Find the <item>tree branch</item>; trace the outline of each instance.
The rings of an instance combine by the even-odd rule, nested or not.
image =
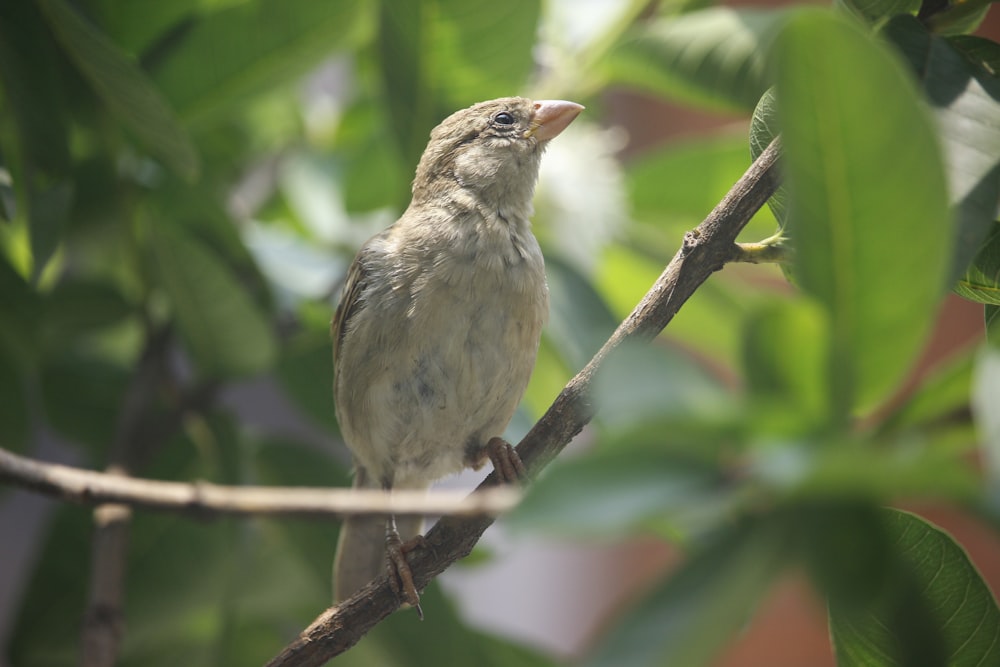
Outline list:
[[[508,487],[491,489],[489,493],[471,495],[463,491],[394,491],[291,487],[222,486],[205,482],[188,483],[151,480],[85,470],[57,464],[45,463],[17,455],[0,448],[0,480],[66,500],[83,504],[114,504],[191,514],[199,518],[209,518],[219,515],[297,516],[326,518],[353,515],[447,515],[470,516],[496,515],[508,511],[515,506],[520,496],[519,490]]]
[[[779,180],[776,167],[780,149],[776,138],[699,226],[686,234],[681,248],[647,294],[594,357],[566,386],[549,409],[516,448],[530,474],[534,475],[553,459],[590,420],[596,410],[589,396],[593,377],[609,356],[625,341],[649,341],[659,334],[683,304],[712,273],[739,257],[741,250],[736,244],[736,237],[753,215],[776,190]],[[318,666],[351,647],[378,623],[398,608],[400,603],[387,578],[382,577],[337,606],[326,610],[292,643],[268,663],[268,667]],[[444,517],[425,536],[424,546],[409,552],[408,559],[417,588],[422,590],[435,577],[456,561],[469,553],[493,519],[486,517],[466,518]],[[480,485],[478,493],[496,483],[494,472]]]

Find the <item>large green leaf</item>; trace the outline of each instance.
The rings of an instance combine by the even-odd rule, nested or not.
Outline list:
[[[188,124],[225,120],[243,108],[249,96],[302,74],[324,57],[351,43],[365,27],[366,4],[360,0],[339,0],[335,2],[316,2],[312,0],[253,0],[200,17],[189,30],[184,31],[177,43],[168,48],[152,69],[154,79],[177,110],[180,117]]]
[[[172,229],[151,227],[151,255],[159,282],[169,299],[179,328],[200,370],[206,374],[223,376],[252,374],[263,370],[270,365],[276,355],[276,343],[268,321],[255,305],[246,291],[213,252],[196,240]]]
[[[536,35],[541,3],[537,0],[514,3],[493,3],[488,10],[464,0],[382,0],[379,15],[378,53],[380,67],[394,130],[405,162],[416,165],[426,143],[430,129],[446,115],[460,108],[479,101],[516,94],[524,88],[533,66],[532,50]]]
[[[821,10],[804,10],[791,19],[777,39],[771,58],[776,76],[789,199],[789,218],[786,231],[795,246],[794,273],[800,284],[828,310],[832,338],[831,374],[834,414],[842,416],[859,407],[869,407],[886,396],[907,370],[925,340],[944,286],[951,245],[946,183],[933,122],[923,108],[911,80],[893,55],[858,27]]]
[[[763,9],[736,9],[718,7],[652,20],[643,24],[631,35],[626,36],[619,47],[611,53],[604,64],[612,81],[625,83],[673,99],[725,110],[751,111],[768,85],[763,56],[776,29],[788,14],[785,10]]]
[[[952,260],[951,280],[961,276],[1000,216],[1000,122],[1000,80],[970,62],[945,39],[929,33],[919,21],[909,16],[900,16],[891,20],[882,32],[908,59],[933,110],[945,156],[952,204],[956,212],[955,255]],[[996,288],[995,257],[978,258],[972,274],[962,278],[962,284],[971,292],[981,280],[991,281]]]
[[[178,123],[173,112],[159,92],[135,63],[93,25],[62,0],[40,0],[40,4],[57,38],[71,60],[111,112],[157,157],[182,176],[190,180],[198,174],[199,159],[194,146],[186,132]]]
[[[885,530],[902,570],[896,572],[896,589],[887,592],[885,598],[874,602],[867,613],[859,614],[842,610],[839,605],[831,605],[830,624],[839,667],[909,665],[952,665],[957,667],[1000,664],[1000,611],[992,593],[960,545],[948,534],[914,515],[888,509],[884,515]]]
[[[781,523],[762,520],[743,522],[722,532],[691,553],[684,566],[663,583],[655,587],[643,601],[619,617],[608,635],[598,645],[594,653],[584,664],[590,667],[641,667],[659,665],[683,665],[687,667],[709,664],[712,657],[724,647],[730,636],[743,626],[785,562],[786,545]]]

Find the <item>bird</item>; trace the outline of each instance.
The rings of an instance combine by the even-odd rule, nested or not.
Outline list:
[[[338,425],[355,462],[354,488],[426,490],[434,481],[467,468],[479,469],[490,458],[502,482],[517,482],[525,470],[513,447],[501,437],[523,395],[534,366],[542,328],[548,317],[548,292],[542,252],[531,230],[532,201],[543,151],[585,108],[576,102],[507,97],[479,103],[453,113],[434,128],[417,167],[409,206],[396,222],[364,243],[350,266],[331,326],[334,355],[334,401]],[[334,599],[341,602],[387,571],[394,591],[423,616],[405,553],[421,540],[422,517],[348,517],[341,528],[334,568]]]

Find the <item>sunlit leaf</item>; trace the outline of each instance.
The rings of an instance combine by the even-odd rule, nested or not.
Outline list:
[[[908,59],[933,109],[944,153],[951,199],[957,219],[951,274],[952,281],[961,276],[1000,216],[1000,125],[995,121],[1000,115],[1000,80],[973,65],[944,39],[931,34],[914,17],[900,16],[889,22],[882,32]],[[972,274],[962,279],[962,283],[971,283],[970,292],[984,279],[996,286],[996,276],[991,274],[996,257],[987,255],[976,258]]]
[[[603,64],[611,80],[635,86],[669,98],[719,109],[751,111],[768,85],[763,57],[776,28],[786,17],[785,10],[718,7],[654,19],[642,24],[631,36],[626,36]]]
[[[888,51],[854,25],[820,10],[805,10],[791,19],[777,41],[771,58],[776,74],[789,200],[789,218],[786,231],[795,247],[794,273],[802,288],[814,295],[829,313],[832,345],[831,366],[833,413],[846,416],[854,408],[873,406],[902,378],[929,332],[933,312],[941,298],[951,249],[945,177],[933,122],[923,108],[909,76]]]
[[[387,0],[381,4],[378,26],[378,56],[392,121],[390,131],[394,132],[405,163],[415,165],[426,144],[430,129],[449,113],[479,101],[516,94],[523,91],[533,64],[532,54],[541,4],[538,0],[493,4],[487,12],[462,0]]]

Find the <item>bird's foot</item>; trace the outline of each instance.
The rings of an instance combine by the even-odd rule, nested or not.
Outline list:
[[[386,532],[386,552],[388,557],[387,566],[389,581],[396,595],[402,599],[404,603],[415,608],[420,619],[423,620],[423,614],[419,601],[419,595],[414,584],[412,572],[406,557],[408,552],[425,545],[425,538],[420,534],[404,544],[394,526]]]
[[[486,452],[493,465],[498,477],[502,483],[514,484],[527,479],[527,471],[518,453],[510,443],[499,437],[492,437],[486,445]]]

